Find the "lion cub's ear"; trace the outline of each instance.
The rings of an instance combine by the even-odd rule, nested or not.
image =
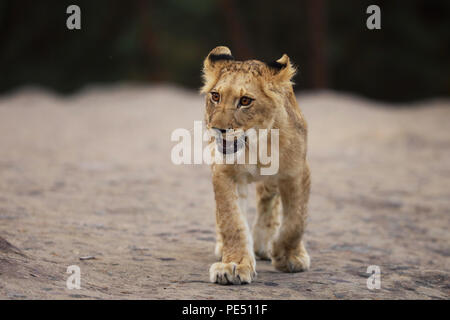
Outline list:
[[[274,81],[281,84],[293,84],[292,79],[296,73],[296,69],[294,65],[290,61],[289,57],[285,53],[281,58],[273,62],[266,64],[273,75]]]
[[[234,59],[229,48],[225,46],[218,46],[211,51],[205,59],[203,65],[203,75],[204,85],[201,89],[201,93],[207,93],[210,89],[209,87],[216,78],[219,72],[225,63]]]

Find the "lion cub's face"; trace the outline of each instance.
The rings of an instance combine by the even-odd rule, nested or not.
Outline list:
[[[218,134],[231,132],[238,139],[232,145],[228,144],[228,149],[235,153],[244,144],[242,139],[244,132],[250,129],[271,129],[276,114],[280,112],[279,108],[283,108],[282,103],[286,88],[292,90],[292,86],[290,80],[295,72],[294,68],[290,65],[288,57],[285,55],[275,63],[269,64],[254,60],[242,61],[235,61],[227,47],[218,47],[211,51],[204,62],[204,85],[201,91],[206,94],[206,108],[205,121],[208,129],[215,129]],[[220,145],[219,149],[228,154],[226,140],[216,138]]]
[[[251,128],[267,128],[270,126],[275,107],[272,100],[265,94],[262,81],[258,75],[259,70],[264,67],[261,62],[251,61],[244,62],[232,62],[222,70],[215,83],[206,95],[206,123],[209,128],[243,130],[247,130]]]

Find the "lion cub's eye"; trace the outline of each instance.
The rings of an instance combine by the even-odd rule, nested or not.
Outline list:
[[[216,92],[211,92],[211,99],[215,102],[219,102],[220,98],[220,94]]]
[[[251,104],[251,102],[255,99],[250,98],[246,96],[242,96],[244,97],[241,97],[239,102],[239,106],[247,106]]]

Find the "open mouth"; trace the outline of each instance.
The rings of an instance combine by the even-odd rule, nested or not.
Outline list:
[[[217,148],[221,153],[226,155],[235,153],[244,147],[246,139],[244,135],[240,137],[234,137],[231,139],[225,140],[222,136],[220,137],[216,137]]]

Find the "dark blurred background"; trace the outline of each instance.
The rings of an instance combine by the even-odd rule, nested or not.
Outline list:
[[[199,88],[202,60],[215,45],[228,45],[238,60],[253,58],[268,61],[277,59],[286,52],[299,68],[299,73],[295,80],[297,90],[330,89],[354,93],[375,99],[396,102],[405,102],[439,96],[449,96],[450,90],[450,1],[411,0],[407,1],[334,1],[330,0],[278,1],[197,0],[185,1],[166,0],[90,1],[42,0],[38,1],[0,0],[0,93],[5,93],[25,85],[36,85],[62,93],[72,93],[89,84],[121,82],[154,83],[173,83],[192,88]],[[367,30],[366,25],[366,7],[374,3],[381,7],[382,30]],[[66,25],[66,9],[71,3],[81,7],[81,30],[67,30]]]

